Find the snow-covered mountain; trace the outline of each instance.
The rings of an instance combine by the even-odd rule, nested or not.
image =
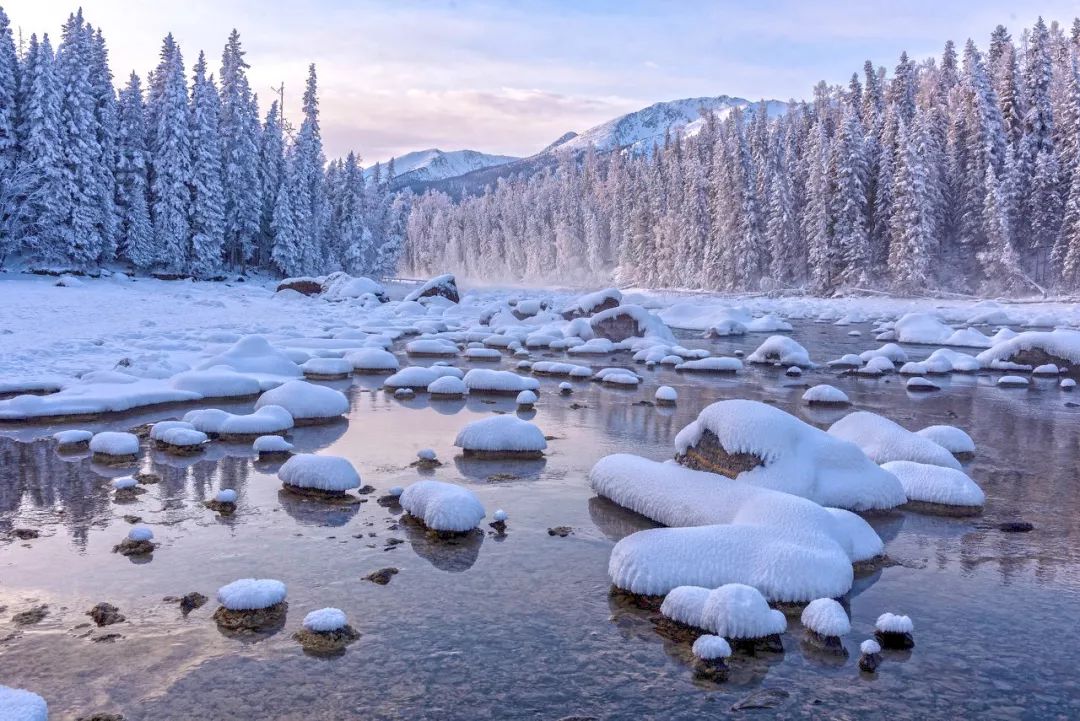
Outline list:
[[[518,160],[518,158],[510,156],[487,154],[472,150],[443,151],[438,149],[428,149],[413,152],[394,158],[396,182],[403,184],[429,182],[462,175],[477,170],[495,166]],[[373,171],[373,166],[365,169],[365,175],[370,176]]]
[[[665,133],[683,129],[686,134],[692,134],[701,128],[705,114],[714,113],[722,120],[736,108],[746,108],[757,104],[746,99],[726,96],[690,98],[657,103],[640,110],[623,115],[601,124],[557,145],[558,152],[585,150],[591,145],[601,152],[628,147],[637,152],[647,152],[653,143],[662,144]],[[788,105],[784,102],[772,100],[766,102],[770,118],[783,113]]]

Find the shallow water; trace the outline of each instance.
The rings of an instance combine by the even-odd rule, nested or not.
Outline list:
[[[184,461],[146,450],[142,466],[163,478],[132,504],[113,502],[108,479],[134,470],[101,467],[83,456],[61,456],[47,437],[62,426],[0,428],[0,608],[0,683],[40,692],[58,720],[96,712],[122,713],[128,721],[184,719],[557,719],[570,714],[608,719],[695,719],[729,714],[789,718],[1080,718],[1080,630],[1073,616],[1080,603],[1080,501],[1077,494],[1080,417],[1053,381],[1036,381],[1029,390],[998,389],[990,376],[944,378],[941,394],[908,394],[898,377],[860,381],[821,369],[791,380],[774,368],[753,368],[736,377],[686,375],[634,366],[647,380],[637,391],[615,390],[580,381],[569,398],[558,394],[559,379],[544,379],[534,420],[552,439],[545,461],[515,463],[454,460],[453,436],[465,422],[497,410],[513,412],[513,399],[475,398],[460,402],[397,401],[379,391],[377,376],[328,384],[348,391],[353,405],[348,421],[291,433],[298,450],[346,455],[377,491],[358,506],[329,508],[280,494],[275,465],[258,463],[245,445],[217,445],[200,458]],[[606,569],[610,547],[622,536],[653,524],[591,494],[585,475],[597,458],[616,451],[668,459],[675,433],[711,401],[739,397],[767,400],[823,427],[845,412],[809,410],[798,401],[805,385],[829,381],[847,392],[857,408],[883,413],[912,429],[943,422],[966,428],[979,447],[967,470],[987,492],[986,514],[972,521],[899,513],[870,519],[898,564],[859,579],[848,598],[853,626],[847,659],[822,656],[804,647],[798,618],[790,618],[782,655],[733,658],[731,679],[722,686],[693,680],[688,647],[658,635],[649,614],[611,599]],[[490,511],[503,507],[510,515],[508,532],[446,546],[395,522],[400,513],[374,503],[378,494],[419,477],[409,464],[423,447],[433,447],[445,464],[429,476],[469,485]],[[212,621],[214,601],[184,617],[166,598],[197,590],[211,597],[218,586],[243,576],[276,577],[288,583],[290,608],[284,631],[251,643],[223,636]],[[307,656],[291,636],[308,610],[341,607],[362,636],[344,655],[330,659]],[[859,674],[858,645],[883,611],[910,613],[916,624],[916,648],[910,653],[888,652],[876,677]],[[817,361],[877,346],[867,326],[810,325],[794,332]],[[149,562],[135,563],[110,551],[129,529],[124,514],[140,515],[161,544]],[[772,711],[729,711],[734,702],[762,688],[788,692]],[[224,520],[200,504],[222,486],[239,492],[238,514]],[[84,613],[102,600],[117,605],[128,621],[99,630]],[[92,427],[121,429],[182,414],[181,408],[120,417]],[[681,400],[674,410],[637,404],[663,383],[677,387]],[[724,352],[753,349],[765,336],[684,343]],[[50,608],[41,623],[17,627],[11,616],[44,603]],[[1030,534],[1002,534],[996,524],[1021,518],[1036,525]],[[385,587],[361,579],[385,565],[401,569]],[[36,528],[42,536],[26,542],[10,538],[11,528]],[[629,362],[623,356],[571,360],[596,366]],[[548,536],[549,526],[572,526],[567,538]],[[913,358],[925,357],[931,348],[908,347]]]

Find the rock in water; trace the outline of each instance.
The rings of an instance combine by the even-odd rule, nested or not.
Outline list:
[[[741,699],[731,706],[731,710],[735,711],[755,709],[768,709],[777,707],[790,696],[789,692],[779,689],[770,689],[761,689]]]

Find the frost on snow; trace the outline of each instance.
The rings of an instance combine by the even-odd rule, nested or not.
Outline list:
[[[981,488],[968,476],[960,470],[933,465],[906,461],[891,461],[881,466],[898,478],[910,502],[915,502],[945,506],[971,508],[981,508],[985,502],[985,495]]]
[[[805,607],[801,615],[801,623],[807,628],[823,637],[833,637],[847,635],[851,629],[850,621],[846,612],[839,602],[831,598],[820,598],[812,601]]]
[[[901,504],[906,500],[898,481],[890,474],[880,469],[855,445],[826,433],[770,405],[750,400],[736,399],[714,403],[702,410],[698,417],[679,432],[675,440],[677,459],[684,465],[710,470],[716,465],[708,447],[710,443],[717,442],[724,454],[740,456],[744,454],[758,460],[758,464],[735,475],[744,482],[801,496],[821,504],[855,510],[888,509]]]
[[[284,408],[278,405],[263,405],[250,414],[238,415],[218,409],[203,409],[191,411],[184,415],[184,420],[198,430],[210,434],[227,437],[234,436],[266,435],[282,433],[292,428],[294,424],[293,416]]]
[[[256,410],[271,405],[281,406],[293,417],[294,421],[318,421],[341,416],[349,410],[348,400],[344,394],[335,389],[298,380],[294,380],[261,394],[255,405]]]
[[[361,479],[350,461],[342,457],[310,454],[297,454],[288,459],[278,471],[278,477],[285,484],[299,488],[314,489],[334,493],[343,492],[360,486]]]
[[[954,426],[946,425],[933,425],[915,432],[919,435],[938,444],[954,455],[966,455],[975,453],[976,447],[972,438],[963,430]]]
[[[106,431],[95,434],[90,441],[89,448],[93,453],[111,456],[125,456],[139,454],[139,438],[132,433]]]
[[[0,717],[7,721],[48,721],[48,709],[46,701],[39,695],[26,690],[0,685]]]
[[[499,453],[541,453],[548,445],[541,430],[534,424],[511,415],[499,415],[470,422],[459,431],[453,444],[468,452]]]
[[[748,362],[758,364],[769,364],[778,363],[783,366],[790,366],[794,365],[807,368],[813,367],[806,349],[794,340],[786,336],[775,335],[769,337],[752,353],[747,358]]]
[[[929,439],[907,430],[893,421],[870,412],[860,411],[849,414],[832,425],[828,430],[828,435],[853,443],[863,450],[867,456],[875,462],[881,464],[897,460],[904,460],[931,464],[959,470],[960,464],[951,453]]]
[[[286,585],[279,580],[246,578],[234,581],[218,589],[217,594],[217,600],[227,609],[233,611],[257,610],[268,608],[284,601],[286,597]]]
[[[344,628],[347,624],[347,618],[344,612],[336,608],[329,607],[310,612],[305,616],[302,622],[303,627],[309,631],[317,633],[325,633],[335,631]]]
[[[431,480],[421,480],[405,488],[400,497],[400,505],[411,515],[421,520],[428,528],[437,531],[460,533],[474,529],[485,516],[485,509],[472,491],[454,484]]]

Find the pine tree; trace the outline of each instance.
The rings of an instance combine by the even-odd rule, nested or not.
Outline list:
[[[273,219],[278,195],[281,190],[285,173],[285,155],[280,108],[275,100],[267,113],[260,137],[259,163],[260,213],[260,232],[255,261],[259,267],[268,265],[270,261],[270,254],[274,239],[273,230]]]
[[[830,214],[833,228],[832,233],[839,263],[838,273],[844,282],[862,286],[869,281],[871,272],[871,259],[870,244],[867,226],[867,161],[864,154],[865,146],[862,127],[854,108],[849,108],[845,113],[844,120],[833,144],[830,174],[833,185]]]
[[[219,139],[218,94],[213,78],[207,78],[205,56],[201,52],[194,69],[190,111],[191,181],[189,271],[196,277],[211,277],[219,271],[222,260],[225,236],[224,229],[222,174],[222,158]]]
[[[116,256],[119,239],[119,209],[116,203],[116,168],[118,161],[118,113],[117,98],[108,61],[108,52],[102,32],[99,28],[93,35],[90,42],[90,53],[89,80],[94,101],[94,111],[100,155],[94,166],[101,195],[96,199],[100,206],[100,232],[102,240],[102,258],[109,261]]]
[[[1006,290],[1012,286],[1019,271],[1019,259],[1013,245],[1000,190],[1000,186],[992,170],[988,168],[985,176],[986,190],[984,213],[985,233],[988,240],[986,248],[977,255],[982,268],[990,290]]]
[[[187,247],[190,234],[189,221],[191,162],[191,150],[186,86],[181,52],[170,33],[164,40],[158,65],[153,74],[147,114],[151,121],[149,129],[151,166],[151,213],[153,225],[156,261],[170,272],[183,272],[187,259]]]
[[[927,286],[931,280],[932,250],[935,234],[929,174],[925,152],[927,139],[925,130],[917,118],[910,124],[900,121],[898,154],[893,183],[893,212],[891,216],[889,265],[895,285],[900,290],[909,291]]]
[[[17,159],[18,147],[16,133],[16,100],[19,70],[9,18],[0,7],[0,183],[10,183]]]
[[[119,98],[118,118],[116,186],[120,256],[140,270],[147,270],[155,263],[156,255],[153,246],[153,230],[151,226],[147,199],[148,187],[148,150],[145,123],[145,110],[139,77],[133,72]]]
[[[252,94],[246,72],[248,68],[240,42],[239,33],[234,29],[230,35],[222,56],[221,85],[220,136],[223,156],[224,178],[225,250],[230,265],[241,266],[255,258],[266,210],[258,190],[261,186],[259,172],[259,125],[257,104]]]

